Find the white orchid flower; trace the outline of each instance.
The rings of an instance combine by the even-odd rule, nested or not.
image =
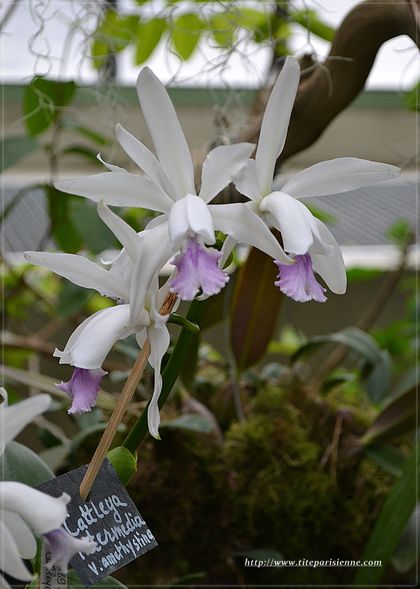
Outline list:
[[[299,83],[300,69],[298,61],[292,57],[288,57],[274,86],[264,114],[255,159],[249,159],[243,168],[234,178],[236,188],[252,201],[250,208],[268,224],[281,232],[284,250],[296,261],[290,266],[278,261],[279,279],[275,284],[287,295],[300,302],[315,300],[321,302],[326,301],[325,290],[316,280],[314,271],[320,275],[333,292],[341,295],[346,289],[346,274],[340,248],[331,233],[323,223],[315,217],[299,199],[341,193],[393,178],[400,173],[399,168],[387,164],[349,157],[339,158],[316,164],[298,173],[284,184],[280,190],[274,192],[272,188],[276,162],[284,147],[291,114]]]
[[[86,539],[75,540],[61,527],[67,516],[66,506],[70,499],[64,492],[60,498],[55,498],[21,483],[12,481],[0,481],[0,571],[22,581],[30,581],[33,577],[26,567],[22,559],[32,559],[36,556],[37,547],[34,534],[42,536],[49,543],[52,555],[52,564],[59,563],[63,570],[67,569],[68,562],[78,552],[94,553],[97,544]],[[0,394],[3,398],[3,402],[0,406],[0,456],[2,455],[8,442],[12,440],[33,418],[42,413],[49,407],[51,400],[50,395],[42,394],[8,406],[6,391],[0,387]],[[50,540],[57,536],[61,536],[61,545],[53,545]],[[9,589],[9,585],[0,573],[0,586]]]
[[[170,342],[166,322],[169,317],[160,315],[159,310],[169,289],[168,284],[158,290],[158,271],[171,255],[166,227],[161,225],[138,234],[126,222],[116,215],[104,203],[98,203],[98,213],[125,248],[121,252],[127,257],[124,263],[127,267],[124,273],[114,273],[79,255],[55,253],[25,252],[25,257],[30,262],[47,268],[83,287],[93,289],[119,300],[120,304],[98,311],[81,323],[72,334],[63,350],[55,350],[54,354],[61,364],[69,364],[75,367],[70,381],[56,385],[70,396],[72,403],[69,413],[79,413],[89,411],[95,404],[102,377],[107,373],[101,368],[104,360],[116,342],[135,333],[140,348],[148,339],[151,349],[149,360],[155,374],[154,392],[149,407],[149,428],[152,435],[158,438],[159,413],[157,404],[162,384],[160,373],[161,362]]]
[[[64,180],[56,183],[56,187],[61,191],[86,197],[97,202],[102,200],[109,205],[137,207],[142,207],[163,213],[149,225],[164,224],[168,233],[172,254],[178,254],[174,261],[178,274],[171,283],[171,290],[184,300],[191,300],[200,288],[204,295],[217,294],[228,280],[228,275],[218,266],[222,253],[211,247],[215,242],[215,231],[221,231],[231,236],[238,242],[244,242],[259,248],[285,264],[289,261],[278,242],[263,223],[242,204],[224,205],[209,205],[212,199],[229,184],[233,175],[240,170],[256,146],[246,143],[216,147],[209,153],[202,166],[201,187],[198,195],[195,189],[193,163],[189,149],[174,108],[164,87],[147,66],[138,76],[137,87],[140,103],[158,158],[119,124],[116,131],[119,142],[128,155],[145,172],[142,176],[129,173],[119,167],[104,163],[111,172],[78,179]]]

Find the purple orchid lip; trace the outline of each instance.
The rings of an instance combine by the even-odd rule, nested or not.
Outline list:
[[[324,302],[328,299],[325,295],[326,289],[319,284],[315,277],[311,257],[309,253],[295,256],[295,263],[290,265],[286,265],[276,261],[275,262],[279,270],[278,280],[274,284],[278,286],[282,292],[297,302],[307,302],[313,300],[319,302]]]
[[[229,279],[226,273],[218,267],[218,262],[223,254],[213,248],[206,248],[200,245],[195,238],[189,238],[186,250],[175,258],[173,263],[177,267],[178,273],[174,280],[171,281],[171,292],[176,293],[182,300],[192,300],[201,287],[203,294],[210,296],[218,293],[225,285]]]
[[[83,538],[77,539],[70,535],[67,531],[62,528],[58,528],[43,535],[47,542],[52,554],[51,563],[50,561],[49,567],[56,565],[65,573],[67,572],[68,565],[73,556],[79,552],[84,552],[88,554],[93,554],[97,547],[96,542],[94,542],[88,538]]]
[[[63,382],[55,385],[58,389],[65,392],[73,401],[68,413],[71,414],[89,412],[95,405],[98,392],[99,392],[101,380],[108,373],[100,369],[87,369],[75,367],[71,379],[67,382]]]

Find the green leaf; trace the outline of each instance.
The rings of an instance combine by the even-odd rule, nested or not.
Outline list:
[[[32,487],[36,487],[42,483],[51,479],[55,476],[51,469],[45,464],[37,454],[25,446],[15,441],[10,441],[7,445],[3,454],[0,458],[0,472],[3,480],[17,481],[28,485]]]
[[[184,415],[171,421],[165,422],[160,425],[161,429],[180,429],[189,431],[193,432],[206,433],[210,433],[213,429],[213,425],[205,417],[198,415],[194,415]]]
[[[65,106],[69,104],[73,97],[76,89],[76,84],[72,81],[65,82],[50,80],[40,77],[35,77],[25,89],[23,99],[23,107],[26,127],[28,132],[31,136],[35,136],[46,130],[56,119]]]
[[[233,45],[235,37],[235,31],[232,16],[227,13],[221,12],[222,13],[215,14],[210,18],[209,23],[211,34],[218,46],[225,48],[229,48]]]
[[[136,34],[136,43],[135,64],[139,65],[148,60],[159,43],[166,28],[166,20],[159,18],[155,18],[145,22],[139,22]]]
[[[240,269],[235,285],[232,299],[230,333],[232,348],[238,371],[241,372],[261,359],[265,353],[274,333],[283,297],[274,286],[277,272],[271,258],[258,250],[252,248],[246,261]]]
[[[304,10],[292,11],[290,16],[293,21],[302,26],[310,32],[323,39],[330,42],[333,40],[335,33],[334,29],[325,23],[321,21],[319,17],[315,11],[308,9],[302,9]]]
[[[385,471],[394,476],[401,476],[403,470],[405,459],[404,455],[395,447],[389,444],[379,443],[378,444],[374,444],[365,448],[365,453],[368,457]]]
[[[94,583],[95,589],[127,589],[126,586],[116,579],[110,576],[108,576]],[[68,576],[67,581],[68,585],[68,589],[85,589],[85,585],[81,581],[76,572],[76,571],[72,569],[68,571]]]
[[[418,421],[418,404],[416,387],[412,388],[395,399],[391,400],[385,408],[381,412],[361,439],[361,443],[366,446],[378,440],[382,440],[389,439],[401,434],[414,430]]]
[[[98,69],[102,67],[110,54],[114,54],[120,52],[124,49],[131,43],[135,41],[137,26],[140,18],[136,15],[123,15],[118,13],[113,10],[108,10],[105,14],[104,18],[94,35],[91,50],[94,67]]]
[[[107,453],[107,457],[117,473],[123,485],[126,486],[135,474],[137,471],[137,456],[132,454],[128,449],[122,446],[119,446],[114,448]]]
[[[373,403],[377,403],[385,398],[388,392],[391,374],[391,361],[388,353],[380,349],[376,341],[369,334],[355,327],[351,327],[332,334],[313,337],[309,340],[293,354],[292,359],[295,361],[303,355],[317,350],[320,345],[329,344],[341,344],[348,347],[360,355],[364,363],[362,370],[362,383],[365,387],[368,394],[369,398]]]
[[[172,41],[174,49],[183,60],[188,60],[194,52],[199,42],[204,26],[204,24],[197,14],[193,13],[186,13],[175,19],[172,35]]]
[[[420,111],[420,102],[419,95],[420,85],[419,81],[413,88],[405,93],[404,97],[404,101],[406,106],[409,110],[416,111]]]
[[[254,32],[256,29],[263,28],[266,23],[268,18],[267,14],[263,11],[253,9],[249,8],[242,8],[240,9],[235,9],[234,13],[232,13],[232,19],[236,25],[242,28],[248,29]]]
[[[92,253],[97,254],[116,245],[116,240],[113,234],[107,226],[99,219],[95,205],[86,199],[82,198],[70,198],[68,209],[68,219],[72,227],[77,227],[77,233],[85,247],[87,247]]]
[[[7,168],[12,166],[38,148],[37,142],[31,136],[8,136],[0,139],[0,173]]]
[[[59,297],[58,304],[56,308],[57,315],[61,317],[70,317],[81,311],[89,296],[89,292],[82,288],[66,280],[63,280],[61,290]]]
[[[63,250],[70,253],[75,253],[80,250],[82,243],[81,237],[77,229],[77,225],[70,219],[70,205],[71,199],[79,198],[68,195],[59,191],[53,186],[47,186],[47,194],[50,220],[51,222],[51,234],[58,246]]]
[[[420,555],[420,543],[418,540],[418,533],[420,522],[420,505],[417,504],[401,537],[399,543],[391,561],[393,566],[398,572],[405,573],[414,567]]]
[[[73,121],[68,120],[64,120],[60,123],[62,127],[70,130],[102,146],[110,145],[113,140],[99,133],[95,130],[89,128]]]
[[[86,159],[98,166],[102,166],[101,162],[97,159],[97,151],[83,145],[79,145],[75,145],[67,146],[58,152],[58,155],[77,155],[81,156]]]
[[[419,461],[420,453],[418,443],[413,449],[405,464],[402,476],[398,479],[388,495],[384,503],[364,552],[362,559],[368,561],[381,561],[381,567],[367,567],[359,568],[356,574],[354,584],[361,586],[377,586],[380,581],[381,577],[397,547],[401,536],[418,501],[418,490],[420,466]]]

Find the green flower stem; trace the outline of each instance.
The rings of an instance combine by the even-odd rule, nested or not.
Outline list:
[[[199,301],[193,301],[186,316],[187,322],[181,331],[172,353],[162,373],[163,384],[158,404],[160,409],[164,405],[181,371],[190,351],[191,346],[197,336],[197,333],[192,332],[189,323],[198,324],[204,310],[205,305]],[[148,432],[147,411],[149,403],[147,405],[138,419],[125,439],[122,445],[133,453],[135,452],[144,439]]]

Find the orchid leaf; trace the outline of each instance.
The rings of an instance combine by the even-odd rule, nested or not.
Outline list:
[[[401,536],[418,501],[418,478],[420,470],[419,460],[420,456],[418,443],[413,449],[404,466],[403,474],[395,483],[384,503],[362,557],[366,561],[381,561],[381,567],[362,567],[357,570],[354,584],[360,586],[377,586],[400,541]]]
[[[0,458],[0,471],[2,474],[2,480],[16,481],[35,487],[48,480],[52,479],[55,475],[47,465],[35,452],[23,445],[15,441],[11,441],[7,445],[3,454]]]
[[[132,453],[126,448],[123,446],[119,446],[114,448],[107,453],[107,457],[114,468],[123,485],[126,486],[130,481],[137,471],[137,455]]]
[[[275,288],[274,283],[276,279],[277,270],[271,259],[265,254],[256,249],[252,249],[245,263],[241,268],[237,277],[232,298],[230,335],[232,348],[238,371],[241,372],[261,359],[265,353],[274,333],[283,298],[280,292]]]
[[[75,253],[79,251],[82,245],[82,239],[77,229],[77,225],[70,219],[70,207],[71,199],[79,197],[72,197],[59,191],[53,186],[47,186],[47,193],[49,212],[51,223],[51,234],[59,248],[69,253]]]
[[[8,137],[4,137],[0,139],[0,152],[1,156],[0,161],[0,172],[14,165],[38,148],[37,142],[30,136],[10,136]]]
[[[417,504],[400,539],[399,543],[391,561],[395,569],[400,572],[405,573],[414,567],[420,555],[420,544],[418,540],[418,533],[420,521],[420,505]]]
[[[193,432],[202,433],[209,433],[213,430],[213,426],[209,420],[202,416],[198,415],[184,415],[171,421],[165,422],[161,424],[160,429],[178,429],[185,430]]]
[[[69,104],[76,90],[76,84],[72,81],[66,81],[66,82],[50,80],[40,77],[35,77],[25,89],[23,100],[23,107],[25,119],[25,124],[29,135],[33,137],[48,129],[53,122],[62,111],[65,106]]]
[[[365,448],[365,453],[368,457],[368,458],[374,462],[384,470],[394,476],[398,477],[402,474],[405,458],[401,451],[390,444],[378,443],[379,444],[374,444]]]

